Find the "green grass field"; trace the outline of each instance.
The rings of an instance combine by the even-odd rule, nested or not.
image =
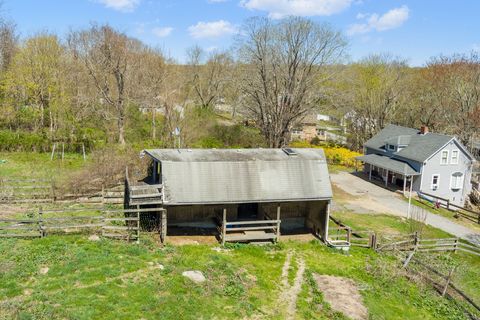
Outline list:
[[[380,256],[370,250],[353,248],[350,255],[345,255],[328,248],[316,241],[307,243],[288,242],[273,246],[260,247],[247,245],[233,246],[227,250],[217,252],[207,245],[191,245],[160,248],[153,241],[145,240],[140,244],[103,240],[96,242],[88,240],[86,236],[54,236],[36,240],[0,240],[0,318],[5,319],[243,319],[284,319],[285,311],[282,304],[277,303],[282,289],[278,286],[286,252],[294,252],[294,256],[305,258],[306,266],[305,278],[297,302],[297,319],[345,319],[342,315],[332,311],[324,301],[321,292],[311,280],[312,273],[341,276],[353,279],[359,288],[371,319],[466,319],[454,304],[440,297],[429,288],[420,288],[409,282],[398,271],[396,261],[386,256]],[[201,270],[208,280],[201,284],[195,284],[180,274],[187,270]]]
[[[50,153],[39,153],[17,152],[14,153],[0,152],[0,160],[6,160],[6,163],[0,163],[0,177],[15,179],[43,179],[62,178],[75,171],[81,169],[85,162],[80,154],[75,154],[65,153],[63,161],[56,155],[52,161]]]

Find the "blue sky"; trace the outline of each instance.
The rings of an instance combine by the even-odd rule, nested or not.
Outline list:
[[[480,49],[480,20],[478,16],[480,9],[480,1],[471,0],[271,0],[9,0],[4,0],[3,10],[5,15],[16,23],[22,37],[27,37],[41,31],[55,32],[63,36],[72,28],[87,28],[91,22],[108,23],[118,29],[151,45],[162,49],[169,55],[180,61],[184,60],[186,49],[196,43],[207,50],[229,48],[232,43],[232,39],[244,20],[252,16],[269,16],[275,19],[291,14],[307,16],[317,22],[328,22],[335,28],[344,32],[349,44],[349,53],[352,61],[374,53],[388,53],[405,58],[411,65],[421,66],[435,55],[467,52]]]

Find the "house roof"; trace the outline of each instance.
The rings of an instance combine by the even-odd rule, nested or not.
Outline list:
[[[385,143],[398,142],[395,144],[406,144],[407,146],[399,151],[393,153],[393,157],[397,156],[416,161],[423,162],[454,138],[455,137],[436,133],[421,134],[419,130],[395,125],[388,125],[373,137],[365,143],[365,146],[380,151],[385,151]]]
[[[356,159],[372,165],[387,169],[387,170],[404,175],[417,175],[421,174],[417,171],[407,163],[394,159],[384,156],[372,154],[365,155],[356,157]]]
[[[332,198],[332,193],[326,160],[323,149],[292,149],[296,155],[289,155],[281,149],[156,149],[144,151],[149,155],[161,163],[162,181],[164,192],[164,202],[168,205],[211,204],[260,202],[273,202],[323,200]]]

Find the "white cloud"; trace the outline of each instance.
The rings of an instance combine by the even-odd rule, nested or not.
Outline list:
[[[407,6],[403,6],[401,7],[392,9],[384,14],[380,16],[376,13],[368,15],[369,14],[358,14],[356,19],[367,19],[364,23],[355,24],[351,25],[347,31],[347,34],[351,35],[367,33],[374,30],[379,32],[400,27],[409,17],[409,10]]]
[[[133,11],[139,4],[141,0],[97,0],[97,1],[105,6],[105,7],[120,11],[127,12]]]
[[[223,20],[208,22],[199,22],[195,25],[190,26],[188,29],[189,32],[192,37],[197,39],[202,38],[214,38],[237,33],[237,29],[234,25],[227,21]]]
[[[156,36],[161,38],[169,36],[173,30],[173,28],[171,27],[156,27],[152,29],[152,33]]]
[[[342,11],[349,7],[353,0],[242,0],[241,5],[246,8],[252,10],[268,11],[270,18],[279,19],[290,15],[301,16],[328,16]]]

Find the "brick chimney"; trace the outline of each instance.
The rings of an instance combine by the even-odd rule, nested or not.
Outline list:
[[[427,134],[428,132],[429,134],[429,130],[428,126],[424,125],[422,125],[420,129],[420,133],[423,135]]]

